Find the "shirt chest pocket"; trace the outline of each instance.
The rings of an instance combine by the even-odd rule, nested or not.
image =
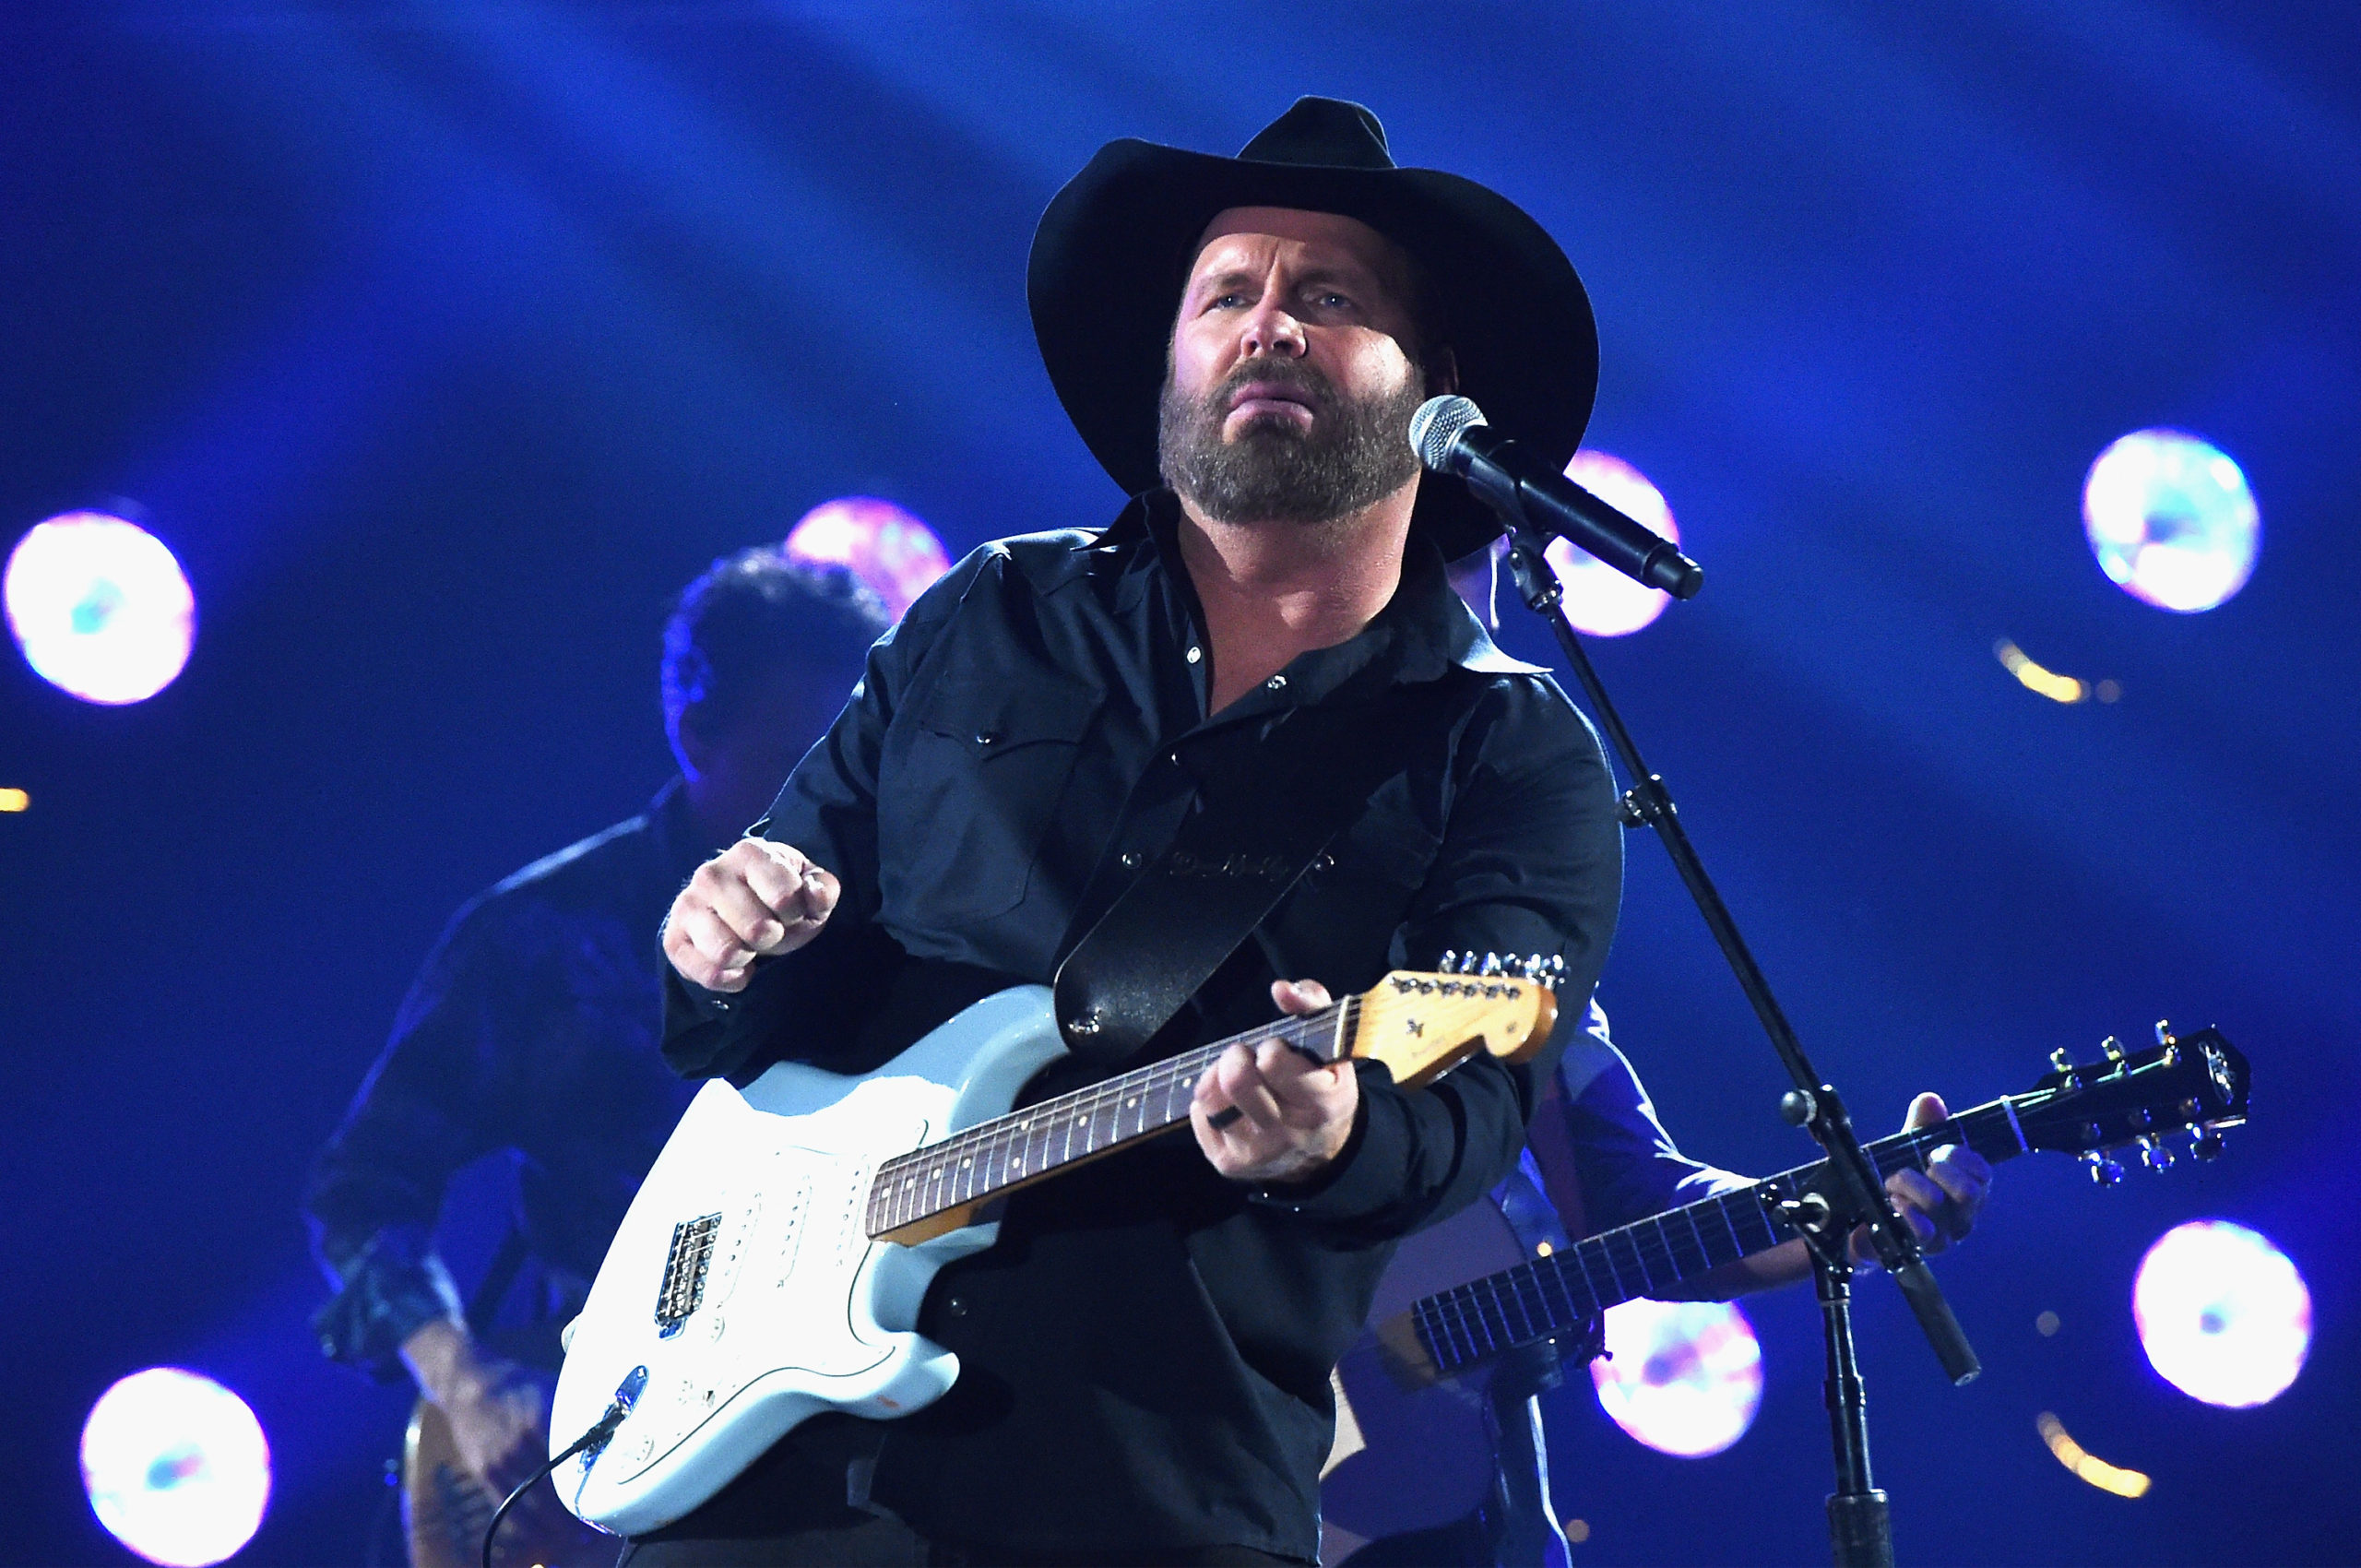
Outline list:
[[[1097,692],[1070,680],[1029,672],[1001,679],[969,676],[947,678],[915,698],[896,716],[879,790],[880,889],[887,909],[921,912],[931,926],[1003,913],[1023,899],[1100,698]]]

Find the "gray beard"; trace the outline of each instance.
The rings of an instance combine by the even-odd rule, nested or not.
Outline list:
[[[1159,444],[1161,471],[1167,482],[1216,522],[1323,524],[1364,509],[1401,488],[1418,472],[1418,460],[1406,437],[1409,420],[1425,398],[1421,379],[1414,374],[1400,393],[1361,402],[1344,402],[1325,377],[1292,361],[1245,364],[1198,401],[1181,397],[1168,374],[1160,400]],[[1232,394],[1250,381],[1274,381],[1311,399],[1316,414],[1311,432],[1275,420],[1255,420],[1233,442],[1223,440],[1223,429]]]

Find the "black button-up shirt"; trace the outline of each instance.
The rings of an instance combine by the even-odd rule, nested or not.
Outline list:
[[[1390,968],[1431,968],[1446,949],[1563,956],[1569,1034],[1605,959],[1619,897],[1620,847],[1612,785],[1596,738],[1548,674],[1501,656],[1449,587],[1435,552],[1416,538],[1394,600],[1352,640],[1307,654],[1216,716],[1206,713],[1209,651],[1197,602],[1171,542],[1177,504],[1162,493],[1134,503],[1108,531],[1016,538],[979,549],[929,591],[875,649],[854,699],[780,794],[765,828],[842,879],[842,901],[818,940],[763,967],[737,998],[713,998],[673,980],[666,1053],[682,1073],[745,1077],[784,1056],[860,1070],[846,1045],[892,953],[1046,983],[1073,942],[1086,886],[1162,849],[1190,797],[1180,742],[1212,728],[1269,727],[1292,707],[1322,703],[1366,671],[1405,686],[1453,676],[1482,688],[1447,731],[1438,726],[1198,997],[1191,1033],[1208,1040],[1271,1017],[1270,980],[1311,977],[1340,995],[1374,985]],[[1308,1560],[1317,1551],[1317,1477],[1332,1434],[1329,1369],[1359,1329],[1394,1240],[1481,1196],[1512,1169],[1553,1051],[1521,1068],[1480,1056],[1424,1090],[1406,1091],[1364,1072],[1357,1127],[1344,1155],[1309,1186],[1260,1193],[1218,1176],[1184,1132],[1064,1175],[1010,1199],[997,1245],[938,1276],[919,1327],[961,1356],[960,1382],[940,1404],[884,1428],[869,1497],[935,1538],[1021,1550],[1241,1545]],[[761,1509],[750,1491],[792,1491],[777,1455],[678,1532]]]

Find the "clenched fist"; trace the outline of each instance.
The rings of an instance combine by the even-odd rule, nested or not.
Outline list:
[[[685,980],[710,990],[733,993],[745,986],[755,958],[790,953],[813,940],[836,905],[841,886],[833,875],[788,845],[748,837],[701,866],[673,902],[665,922],[661,945],[667,958]]]

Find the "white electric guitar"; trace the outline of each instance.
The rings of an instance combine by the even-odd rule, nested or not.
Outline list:
[[[625,1411],[609,1441],[556,1471],[558,1495],[577,1516],[614,1534],[639,1534],[673,1521],[706,1501],[795,1425],[825,1410],[891,1419],[934,1402],[957,1377],[957,1358],[914,1331],[931,1277],[947,1263],[992,1244],[998,1225],[978,1219],[990,1201],[1186,1123],[1197,1080],[1229,1044],[1277,1039],[1323,1063],[1358,1056],[1384,1063],[1398,1085],[1419,1087],[1477,1051],[1525,1061],[1548,1042],[1557,1008],[1537,960],[1506,969],[1492,958],[1486,973],[1393,973],[1371,991],[1014,1111],[1024,1086],[1065,1052],[1047,987],[1014,987],[976,1003],[872,1073],[849,1077],[793,1062],[772,1066],[742,1092],[718,1079],[700,1090],[643,1184],[570,1331],[550,1423],[554,1455],[618,1408]]]

